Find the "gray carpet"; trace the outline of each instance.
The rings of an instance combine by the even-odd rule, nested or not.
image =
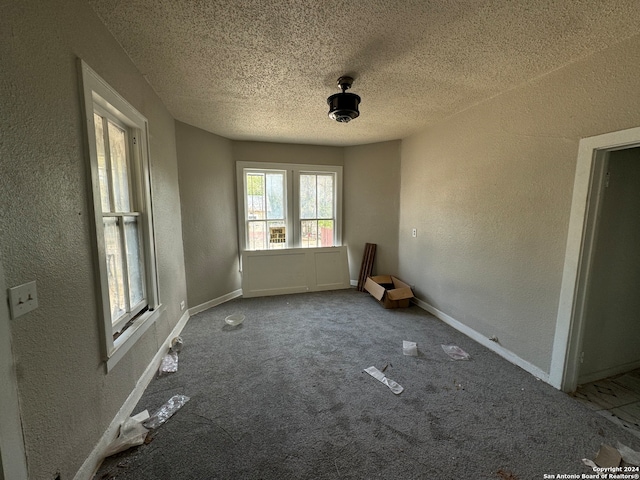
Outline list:
[[[252,299],[236,299],[192,317],[183,331],[184,347],[180,354],[178,372],[153,380],[133,413],[146,409],[152,413],[175,394],[186,394],[191,400],[162,426],[152,432],[152,442],[106,459],[95,478],[99,479],[505,479],[543,479],[545,474],[573,474],[592,473],[580,460],[585,457],[593,458],[602,443],[615,445],[618,440],[638,451],[638,439],[546,384],[414,306],[404,309],[384,310],[369,294],[349,290]],[[405,388],[398,396],[362,370],[374,365]],[[440,344],[457,344],[472,356],[470,361],[452,361],[443,351]],[[223,323],[226,316],[239,311],[247,316],[243,324],[234,328]],[[403,356],[402,340],[416,341],[419,357]]]

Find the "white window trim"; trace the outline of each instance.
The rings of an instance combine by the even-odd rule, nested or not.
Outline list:
[[[335,165],[320,165],[237,161],[236,168],[238,219],[238,235],[240,252],[248,251],[247,245],[245,191],[245,169],[268,170],[276,170],[285,171],[285,207],[287,211],[286,231],[294,233],[287,236],[286,248],[307,248],[300,245],[299,210],[299,198],[298,193],[299,177],[301,173],[334,173],[336,182],[335,187],[337,193],[335,202],[335,246],[342,246],[342,183],[343,167]],[[333,247],[320,247],[324,249]]]
[[[151,325],[157,320],[164,310],[159,300],[151,195],[151,184],[149,166],[148,120],[142,115],[111,87],[92,69],[83,61],[79,59],[80,75],[84,106],[87,146],[90,158],[91,186],[90,193],[93,199],[90,208],[95,220],[92,226],[93,239],[96,246],[95,254],[97,267],[97,290],[100,307],[100,324],[103,341],[103,355],[107,372],[110,371]],[[137,191],[143,215],[141,226],[143,230],[148,310],[135,318],[132,324],[114,341],[113,336],[109,299],[104,236],[102,232],[102,209],[99,188],[99,177],[94,122],[94,114],[95,106],[105,110],[125,125],[138,131],[139,143],[139,164],[141,168],[135,175],[140,175],[141,191]]]

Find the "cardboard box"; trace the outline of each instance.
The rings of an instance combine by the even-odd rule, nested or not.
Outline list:
[[[364,287],[373,297],[377,299],[384,308],[404,308],[409,306],[411,297],[413,299],[413,293],[410,286],[393,276],[387,275],[372,276],[367,278]]]

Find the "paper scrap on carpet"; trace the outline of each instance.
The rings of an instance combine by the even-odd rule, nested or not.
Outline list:
[[[417,344],[418,343],[409,341],[403,340],[403,354],[407,356],[417,356],[418,354],[417,348]]]

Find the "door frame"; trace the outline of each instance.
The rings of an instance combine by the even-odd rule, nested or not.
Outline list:
[[[609,152],[640,146],[640,127],[580,139],[579,145],[566,249],[549,378],[549,383],[560,390],[571,392],[577,388],[581,360],[582,344],[585,326],[586,304],[598,224],[598,219],[603,196]]]
[[[23,480],[28,478],[27,466],[19,404],[18,392],[14,361],[11,346],[11,336],[10,319],[7,301],[0,301],[0,382],[2,386],[0,393],[0,478]],[[5,298],[7,294],[2,263],[0,263],[0,292],[4,292]]]

